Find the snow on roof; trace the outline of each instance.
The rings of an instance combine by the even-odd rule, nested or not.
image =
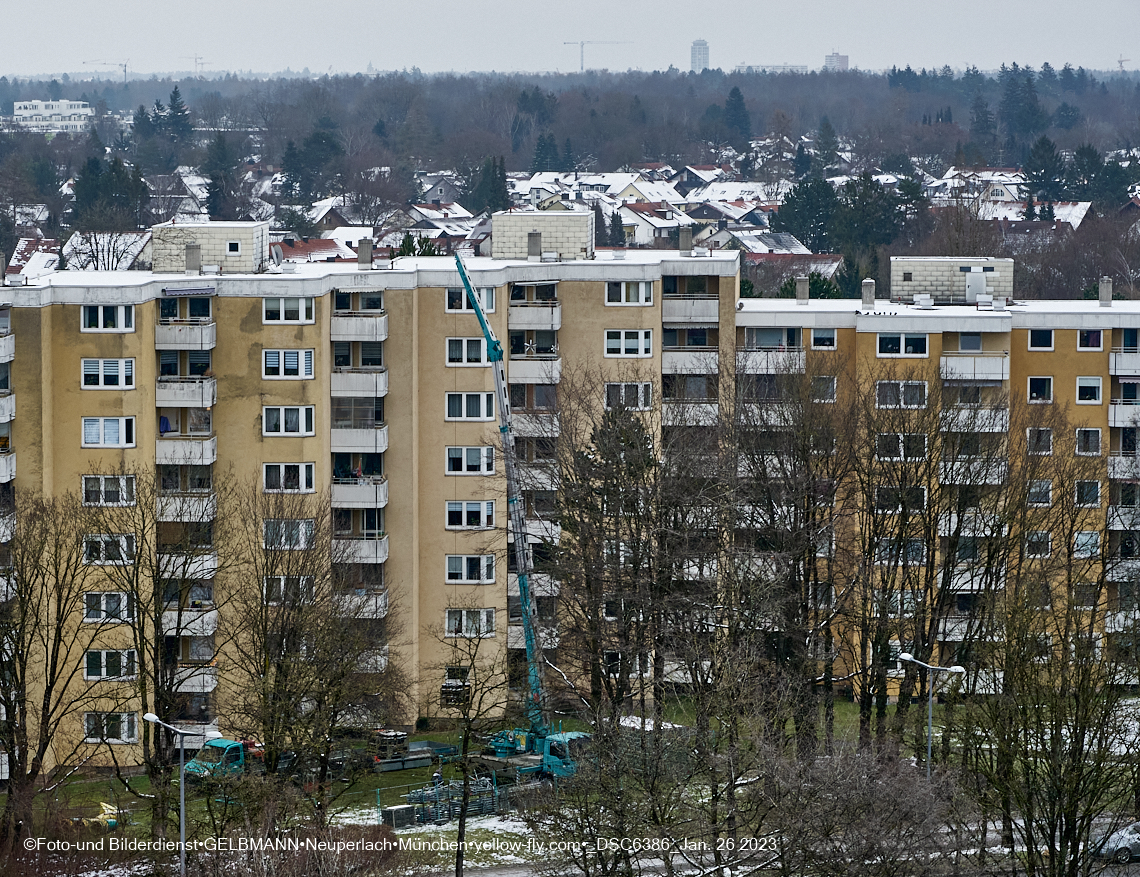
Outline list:
[[[724,181],[716,181],[694,189],[690,191],[686,200],[690,203],[709,201],[739,201],[746,200],[782,203],[783,199],[793,189],[793,184],[789,179],[770,182],[750,181],[746,182]]]
[[[989,220],[1022,220],[1025,214],[1026,202],[1011,201],[1007,202],[987,201],[978,204],[978,218]],[[1069,223],[1073,229],[1078,228],[1091,207],[1091,202],[1053,202],[1054,221]],[[1038,210],[1045,205],[1038,205]]]
[[[339,240],[322,238],[309,238],[307,241],[294,236],[287,236],[278,233],[271,235],[272,245],[281,247],[283,260],[289,262],[321,262],[336,261],[341,259],[356,260],[356,253]]]
[[[31,238],[25,237],[18,241],[6,270],[6,275],[22,275],[29,278],[35,278],[54,271],[58,264],[60,249],[60,241],[55,239]]]
[[[409,214],[417,219],[425,219],[431,221],[454,219],[471,218],[473,214],[457,202],[442,202],[438,204],[418,204],[410,205],[408,209]]]
[[[730,231],[731,235],[747,253],[803,255],[811,255],[811,250],[799,241],[794,235],[784,232],[766,232]]]
[[[129,270],[139,258],[150,242],[152,235],[150,231],[130,231],[126,232],[80,232],[72,235],[63,247],[67,270],[100,272]]]
[[[648,202],[655,202],[684,203],[685,199],[679,194],[672,184],[658,181],[638,181],[632,185]]]
[[[325,232],[320,236],[325,239],[335,240],[345,246],[355,249],[361,239],[370,239],[373,235],[373,228],[369,226],[342,226]]]

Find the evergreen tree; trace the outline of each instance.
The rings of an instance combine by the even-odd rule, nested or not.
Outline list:
[[[739,142],[746,145],[751,140],[751,123],[749,114],[746,108],[743,96],[739,88],[734,86],[730,92],[725,102],[723,121],[726,126]]]
[[[793,164],[793,172],[795,179],[801,180],[809,175],[811,170],[811,156],[807,154],[802,141],[797,146],[796,152]]]
[[[614,211],[611,215],[609,234],[610,247],[625,247],[627,243],[619,211]]]
[[[1022,219],[1028,221],[1033,221],[1038,218],[1035,206],[1035,202],[1032,196],[1031,196],[1026,199],[1026,204],[1023,212]]]
[[[562,158],[562,168],[563,172],[573,172],[576,167],[577,160],[572,148],[572,144],[570,138],[566,138]]]
[[[561,166],[557,145],[553,134],[541,134],[536,141],[535,150],[531,168],[532,173],[555,171],[559,171]]]
[[[166,131],[172,139],[178,142],[189,140],[192,135],[192,126],[189,109],[183,101],[179,88],[175,85],[170,95],[170,101],[166,116]]]
[[[821,173],[834,164],[837,158],[839,144],[837,135],[827,116],[823,116],[817,133],[816,144],[816,151]]]
[[[1039,218],[1044,221],[1053,221],[1055,218],[1054,208],[1052,203],[1046,203],[1041,209],[1039,213]]]
[[[510,206],[510,198],[505,167],[505,156],[500,156],[495,172],[494,181],[489,202],[489,209],[493,212],[508,210]]]
[[[784,231],[792,234],[813,252],[829,252],[832,248],[829,232],[837,204],[837,198],[832,185],[822,179],[807,179],[800,182],[789,192],[779,210],[773,217],[773,228],[777,231]]]
[[[599,202],[595,201],[593,206],[594,224],[594,244],[595,248],[600,248],[608,245],[608,229],[606,219],[603,211]]]
[[[1053,142],[1043,135],[1034,144],[1028,154],[1023,169],[1026,179],[1025,190],[1028,197],[1035,197],[1039,200],[1048,201],[1062,200],[1064,196],[1065,180],[1065,165]]]
[[[136,139],[142,141],[150,138],[154,136],[156,132],[155,126],[151,117],[145,106],[140,105],[134,114],[132,130]]]
[[[992,143],[996,135],[996,122],[988,104],[980,91],[975,93],[971,108],[970,123],[970,137],[972,142],[979,146],[983,147]]]

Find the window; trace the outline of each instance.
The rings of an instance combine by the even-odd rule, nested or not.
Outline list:
[[[557,330],[511,330],[508,334],[508,350],[511,358],[542,357],[552,357],[557,355]]]
[[[205,376],[207,372],[211,370],[211,351],[187,351],[188,373],[191,376]]]
[[[495,583],[495,557],[492,553],[485,555],[446,555],[446,575],[448,583],[465,584],[478,584]]]
[[[119,744],[132,743],[137,740],[137,716],[133,713],[120,713],[86,712],[84,716],[85,742],[92,743],[115,743]]]
[[[495,633],[495,609],[448,609],[446,613],[446,637],[493,637]]]
[[[494,393],[473,392],[475,393],[446,393],[446,420],[465,420],[490,421],[495,419],[495,406]]]
[[[266,604],[299,603],[297,602],[311,603],[314,598],[314,579],[309,576],[281,576],[265,576],[263,583]]]
[[[133,534],[107,534],[105,535],[89,535],[84,537],[84,560],[86,564],[101,565],[125,565],[130,563],[134,557],[135,538]]]
[[[241,251],[241,241],[227,241],[226,246],[228,255],[240,255]]]
[[[892,433],[881,433],[876,436],[876,457],[881,460],[918,460],[925,459],[927,455],[927,437],[925,433],[904,434]]]
[[[607,282],[606,287],[606,306],[623,305],[651,305],[653,300],[653,284],[649,281],[629,281],[625,282]]]
[[[1031,403],[1051,403],[1053,400],[1052,385],[1052,377],[1037,376],[1039,377],[1028,377],[1028,398]]]
[[[468,501],[448,501],[446,505],[446,528],[451,529],[481,529],[494,527],[494,501]]]
[[[271,549],[308,549],[312,545],[315,521],[311,519],[268,519],[264,522],[264,547]]]
[[[979,332],[964,332],[959,334],[959,351],[963,352],[970,351],[982,351],[982,334]]]
[[[82,359],[82,386],[86,389],[97,388],[120,389],[134,389],[134,358],[130,359]]]
[[[1075,498],[1076,504],[1080,507],[1095,508],[1100,506],[1100,489],[1101,485],[1099,481],[1091,480],[1077,480],[1075,487]]]
[[[1031,506],[1038,507],[1047,507],[1052,505],[1052,481],[1047,479],[1035,479],[1029,481],[1027,496],[1027,501]]]
[[[1052,428],[1029,428],[1027,431],[1027,453],[1035,455],[1052,455]]]
[[[105,592],[93,592],[84,594],[84,622],[119,622],[130,621],[134,619],[133,599],[127,593]]]
[[[836,347],[836,330],[833,328],[816,328],[811,330],[812,345],[813,349],[823,349],[834,350]]]
[[[980,555],[978,537],[970,535],[960,535],[957,544],[954,554],[955,563],[962,564],[976,563],[979,559]]]
[[[136,650],[90,650],[85,653],[84,679],[89,680],[116,678],[133,678],[136,674]]]
[[[652,355],[652,328],[642,330],[605,330],[605,357],[635,357],[644,358]]]
[[[1033,329],[1029,330],[1028,350],[1053,350],[1053,330],[1049,329]]]
[[[1044,531],[1030,531],[1025,538],[1025,553],[1027,557],[1034,558],[1045,558],[1050,556],[1051,552],[1051,537],[1049,533]]]
[[[262,351],[263,379],[311,379],[314,375],[314,351],[310,349],[304,350],[282,350],[273,349]]]
[[[263,435],[268,436],[291,435],[314,435],[314,406],[283,406],[281,407],[263,407]]]
[[[454,667],[448,666],[445,671],[445,678],[441,686],[440,701],[441,707],[462,707],[468,704],[470,700],[470,685],[469,681],[470,667]]]
[[[836,378],[833,376],[813,376],[811,379],[812,401],[817,402],[834,402],[836,397]]]
[[[1096,329],[1082,329],[1078,331],[1078,350],[1098,351],[1102,350],[1102,330]]]
[[[473,311],[464,288],[447,288],[446,293],[446,310],[450,312]],[[495,289],[490,287],[475,288],[475,292],[485,313],[493,313],[495,309]]]
[[[135,417],[84,417],[82,421],[82,447],[135,447]]]
[[[208,320],[211,316],[211,301],[210,297],[202,296],[193,296],[187,298],[187,304],[188,314],[191,319],[204,320]]]
[[[1100,535],[1098,531],[1077,531],[1074,536],[1074,544],[1073,551],[1075,557],[1085,558],[1096,557],[1099,553],[1099,539]]]
[[[876,399],[878,408],[912,408],[917,409],[926,407],[926,382],[918,381],[878,381],[876,385]]]
[[[495,468],[495,448],[491,446],[476,446],[468,447],[459,446],[446,448],[446,473],[450,475],[471,475],[494,474]]]
[[[652,384],[647,382],[634,382],[630,383],[605,383],[605,407],[610,408],[622,407],[632,410],[649,410],[652,406]]]
[[[488,364],[485,352],[484,338],[446,338],[447,366],[483,366]]]
[[[384,397],[333,397],[332,402],[332,429],[373,429],[384,425]]]
[[[125,475],[123,476],[84,476],[82,481],[83,485],[83,501],[85,505],[95,505],[118,506],[133,505],[135,501],[135,475]]]
[[[1077,404],[1100,404],[1101,400],[1101,392],[1102,378],[1098,376],[1077,377]]]
[[[878,356],[883,357],[900,356],[923,357],[927,356],[927,334],[878,333]]]
[[[925,563],[926,553],[926,544],[924,540],[916,538],[910,538],[899,540],[892,537],[880,537],[876,542],[875,563],[882,565],[896,562],[908,565],[918,565]]]
[[[272,463],[264,465],[264,492],[311,492],[315,490],[314,475],[315,463]]]
[[[925,508],[926,491],[923,487],[908,487],[886,486],[876,488],[876,511],[893,513],[905,510],[909,512],[922,512]]]
[[[1083,428],[1076,430],[1076,452],[1078,455],[1099,456],[1101,452],[1101,430],[1098,428]]]
[[[133,332],[133,305],[84,305],[83,310],[81,331],[88,332]]]
[[[291,297],[287,298],[263,298],[263,323],[314,323],[314,311],[313,298],[309,297],[304,298]]]

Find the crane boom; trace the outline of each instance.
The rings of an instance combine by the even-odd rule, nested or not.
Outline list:
[[[537,611],[529,580],[531,565],[527,544],[525,514],[520,491],[511,428],[511,415],[506,380],[503,348],[487,321],[481,301],[473,288],[460,255],[456,254],[455,261],[468,300],[477,318],[487,344],[487,358],[493,370],[507,487],[507,502],[509,518],[514,535],[514,547],[527,661],[529,690],[525,711],[531,726],[531,733],[544,738],[549,732],[546,716],[546,700],[543,669],[535,627]]]

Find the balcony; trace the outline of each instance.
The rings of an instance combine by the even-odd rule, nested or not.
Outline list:
[[[714,426],[718,421],[719,404],[715,401],[677,399],[666,399],[662,409],[662,424],[668,426],[678,425],[687,426]]]
[[[211,492],[174,492],[161,494],[156,501],[156,512],[157,520],[163,522],[204,522],[216,518],[216,496]]]
[[[215,690],[218,680],[217,668],[212,663],[180,661],[175,674],[176,690],[180,693],[209,693]]]
[[[388,429],[386,423],[380,423],[370,428],[341,428],[334,426],[331,432],[331,451],[336,452],[382,453],[388,449]]]
[[[536,354],[528,356],[512,355],[509,360],[507,372],[509,381],[513,383],[548,384],[559,383],[561,376],[561,358],[556,354]]]
[[[1135,582],[1140,581],[1140,558],[1120,558],[1113,558],[1112,563],[1106,564],[1105,577],[1109,582]]]
[[[1010,376],[1009,355],[1007,351],[992,351],[944,352],[940,360],[941,375],[944,380],[1008,381]]]
[[[174,319],[161,321],[155,328],[155,350],[194,350],[198,351],[211,350],[216,347],[216,325],[211,318],[179,320]]]
[[[157,557],[160,574],[165,578],[176,578],[206,580],[214,578],[218,568],[218,556],[208,546],[196,551],[187,552],[172,550],[168,547],[159,546]]]
[[[557,648],[560,640],[559,633],[555,622],[540,622],[538,628],[535,632],[540,648],[547,650]],[[518,623],[508,624],[506,647],[512,649],[526,649],[524,629],[520,619]]]
[[[0,509],[0,542],[7,542],[11,540],[15,534],[16,518],[14,509]]]
[[[1135,348],[1115,347],[1110,354],[1109,366],[1110,376],[1133,377],[1140,376],[1140,349]]]
[[[358,563],[375,564],[387,562],[389,550],[388,534],[346,534],[334,535],[334,545],[337,551],[336,563]]]
[[[665,296],[662,300],[662,319],[664,323],[694,323],[704,325],[719,325],[719,297],[706,295],[684,296]]]
[[[0,363],[11,362],[14,358],[15,351],[14,342],[14,336],[9,330],[0,335]]]
[[[989,568],[983,564],[959,563],[954,566],[951,571],[951,589],[957,591],[978,591],[999,589],[1005,586],[1005,571],[1003,567]]]
[[[0,483],[7,483],[13,481],[16,475],[16,456],[14,451],[10,449],[0,449]]]
[[[343,593],[336,596],[338,611],[346,617],[354,619],[384,619],[388,612],[388,595],[386,591],[380,591],[374,592],[359,588],[355,593]]]
[[[747,348],[740,351],[738,371],[753,374],[783,374],[804,373],[806,369],[806,351],[801,347],[796,348]]]
[[[556,490],[559,484],[559,473],[557,464],[553,461],[543,461],[527,462],[519,461],[519,478],[521,485],[524,489],[544,490]]]
[[[993,514],[975,513],[966,513],[962,518],[959,531],[959,516],[953,512],[940,518],[939,525],[939,535],[948,536],[957,533],[962,536],[992,536],[1003,535],[1008,532],[1008,526],[1002,524],[998,516]]]
[[[335,311],[331,318],[331,341],[381,342],[388,339],[388,316],[384,310],[369,310],[367,311]]]
[[[1104,616],[1105,633],[1119,633],[1140,630],[1140,612],[1134,608],[1107,612]]]
[[[218,623],[218,610],[212,606],[202,608],[183,608],[180,614],[178,610],[167,610],[162,613],[163,634],[170,636],[210,636],[216,632]]]
[[[0,392],[0,423],[4,423],[11,422],[15,416],[15,397],[14,393],[5,390]]]
[[[217,436],[191,436],[169,433],[156,440],[156,464],[185,465],[209,465],[217,461]]]
[[[562,527],[558,524],[540,517],[529,517],[524,520],[528,538],[528,542],[535,541],[553,544],[557,544],[560,540]],[[514,534],[513,526],[508,523],[508,533]]]
[[[1108,509],[1107,522],[1107,529],[1130,531],[1140,529],[1140,507],[1130,506],[1110,505]]]
[[[382,477],[368,477],[350,478],[334,477],[332,487],[332,505],[336,508],[384,508],[388,502],[388,486],[386,478]]]
[[[662,355],[662,374],[718,374],[718,348],[709,346],[707,347],[674,347],[664,348]]]
[[[336,367],[331,375],[331,392],[334,397],[357,397],[374,398],[386,396],[388,392],[388,371],[386,367],[366,367],[358,368]]]
[[[990,458],[953,461],[942,461],[939,468],[939,475],[941,484],[978,485],[1000,485],[1005,483],[1008,477],[1008,464],[1003,460],[997,460]]]
[[[1108,458],[1108,475],[1110,479],[1133,480],[1140,480],[1140,458],[1134,453],[1113,453]]]
[[[1109,427],[1134,427],[1140,425],[1140,400],[1127,399],[1112,399],[1109,406]]]
[[[539,573],[535,572],[528,576],[532,597],[557,597],[560,592],[560,585],[557,579],[547,573]],[[508,596],[520,596],[517,573],[510,572],[508,576]]]
[[[559,422],[555,415],[546,413],[521,413],[512,411],[512,431],[516,437],[557,437],[560,431]]]
[[[513,330],[559,330],[561,326],[561,303],[556,300],[551,301],[519,302],[510,302],[508,316],[508,329]]]
[[[155,393],[156,407],[177,407],[210,408],[217,403],[217,383],[215,377],[195,376],[185,376],[179,377],[165,376],[157,379]]]
[[[360,673],[382,673],[387,669],[389,658],[389,647],[386,645],[379,648],[366,651],[361,653],[358,665],[356,671]]]
[[[1008,432],[1009,424],[1009,409],[1004,406],[999,407],[979,405],[975,406],[966,405],[953,407],[944,409],[943,414],[945,418],[943,430],[950,432]]]

